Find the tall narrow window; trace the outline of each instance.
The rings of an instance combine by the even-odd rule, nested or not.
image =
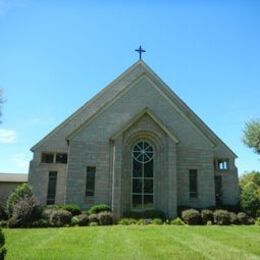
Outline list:
[[[96,167],[87,167],[86,185],[86,196],[94,196],[95,188],[95,179]]]
[[[55,202],[56,190],[57,176],[57,172],[55,171],[51,171],[49,172],[48,189],[47,198],[47,202],[48,206],[50,204],[54,204]]]
[[[220,175],[215,175],[215,192],[216,206],[222,206],[222,176]]]
[[[132,205],[133,209],[142,209],[153,208],[154,199],[153,190],[154,179],[153,178],[153,149],[151,145],[145,141],[139,141],[134,147],[132,152],[133,160],[133,164],[132,187]]]
[[[197,198],[198,194],[198,190],[197,175],[197,171],[196,169],[194,170],[189,170],[189,192],[190,198]]]

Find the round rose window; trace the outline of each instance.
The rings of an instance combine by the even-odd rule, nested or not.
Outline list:
[[[145,141],[140,141],[134,146],[133,151],[133,156],[135,160],[141,163],[146,163],[150,161],[153,157],[153,149],[151,145]]]

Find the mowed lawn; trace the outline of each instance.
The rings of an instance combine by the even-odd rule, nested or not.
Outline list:
[[[7,260],[16,259],[49,259],[122,259],[126,260],[131,259],[214,259],[260,259],[260,226],[228,226],[224,227],[216,226],[151,226],[121,226],[59,228],[33,229],[3,229],[6,236],[6,243],[8,251]]]

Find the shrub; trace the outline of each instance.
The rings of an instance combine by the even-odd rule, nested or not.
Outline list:
[[[229,225],[230,223],[230,213],[226,210],[216,210],[214,213],[214,223],[220,225]]]
[[[8,216],[5,210],[5,208],[0,205],[0,220],[7,220],[8,218]]]
[[[205,209],[201,211],[201,216],[202,222],[203,224],[207,224],[208,220],[209,221],[213,222],[213,211],[208,209]]]
[[[39,228],[48,227],[49,225],[48,221],[44,219],[38,219],[40,220],[33,221],[31,225],[32,228]]]
[[[230,224],[239,224],[239,223],[238,219],[237,214],[236,214],[232,212],[229,213],[230,220]]]
[[[17,202],[26,197],[32,197],[33,195],[31,187],[27,184],[25,183],[16,187],[14,191],[10,194],[7,200],[7,207],[6,205],[7,212],[10,218],[11,214],[12,216],[13,207]]]
[[[244,225],[248,225],[249,223],[249,217],[246,213],[242,212],[240,212],[237,214],[237,218],[239,223]]]
[[[124,217],[128,218],[141,219],[141,218],[150,219],[159,218],[163,220],[164,221],[166,220],[166,216],[165,216],[164,212],[157,210],[147,210],[143,211],[129,211],[124,213]]]
[[[90,221],[89,226],[98,226],[99,225],[98,222],[91,222]]]
[[[130,225],[138,223],[137,222],[137,220],[133,218],[122,218],[118,223],[118,224],[123,225]]]
[[[186,224],[182,221],[183,220],[178,217],[170,221],[170,224],[173,225],[184,225]]]
[[[2,229],[0,229],[0,260],[3,260],[4,259],[7,252],[6,248],[4,247],[5,243],[5,237],[3,231],[2,233]]]
[[[61,205],[60,208],[68,211],[71,212],[72,216],[80,215],[81,214],[81,210],[80,210],[79,206],[72,204],[64,204],[66,205]]]
[[[241,193],[240,197],[241,205],[242,209],[250,215],[254,217],[256,217],[260,208],[260,172],[253,171],[253,172],[245,174],[240,178],[240,183]]]
[[[79,214],[81,215],[74,216],[72,219],[72,225],[87,226],[89,222],[89,217],[85,214]]]
[[[98,223],[99,222],[98,215],[96,214],[92,214],[88,216],[90,224],[92,222],[97,222]]]
[[[209,226],[213,224],[213,222],[209,220],[210,221],[207,221],[206,225]]]
[[[99,224],[102,225],[112,225],[113,223],[113,216],[111,212],[100,212],[98,215]]]
[[[79,218],[78,220],[77,216],[73,216],[71,220],[71,226],[77,226],[79,222]]]
[[[146,219],[141,219],[143,218],[139,219],[138,219],[136,223],[138,225],[145,225],[148,223],[144,220]]]
[[[260,226],[260,218],[256,218],[255,223],[255,225]]]
[[[21,198],[17,203],[13,205],[11,221],[9,221],[9,227],[25,227],[30,226],[30,225],[34,219],[35,221],[40,215],[40,208],[38,207],[38,203],[34,197],[26,197],[28,196]]]
[[[4,228],[7,227],[7,222],[9,221],[5,220],[1,220],[3,221],[0,221],[0,228]]]
[[[59,210],[52,210],[52,211],[50,215],[50,225],[56,227],[62,227],[70,224],[71,222],[72,215],[71,213],[67,211],[62,209],[57,209]]]
[[[152,220],[152,224],[157,225],[162,225],[163,223],[162,219],[158,218],[156,218]]]
[[[197,225],[201,224],[201,217],[199,211],[194,209],[190,209],[188,210],[184,210],[182,213],[182,218],[186,224],[191,225]]]
[[[100,204],[92,206],[88,211],[87,210],[88,215],[95,214],[97,214],[101,212],[111,212],[111,208],[107,205],[103,204]]]

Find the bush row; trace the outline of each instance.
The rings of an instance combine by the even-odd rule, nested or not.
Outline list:
[[[214,211],[207,209],[199,211],[195,209],[187,209],[189,210],[184,210],[181,215],[184,222],[189,225],[213,224],[221,225],[238,224],[248,225],[253,224],[255,222],[253,218],[248,216],[246,213],[242,212],[237,213],[226,211],[228,210],[216,210]]]

